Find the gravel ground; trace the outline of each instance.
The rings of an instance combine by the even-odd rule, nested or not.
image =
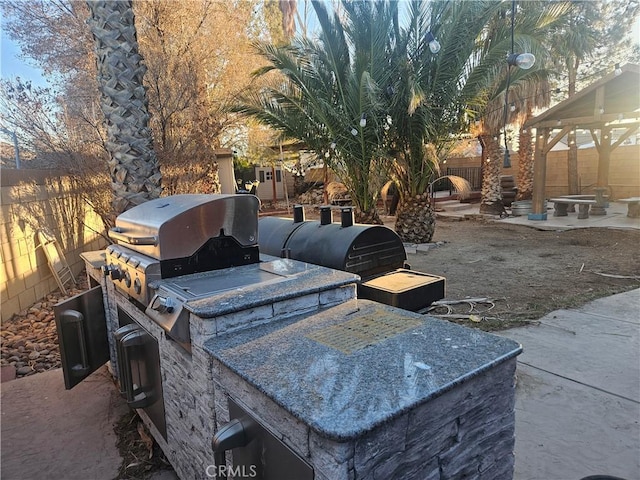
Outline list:
[[[15,315],[7,321],[3,322],[0,328],[0,366],[11,365],[15,368],[16,377],[23,377],[60,367],[60,357],[56,327],[53,310],[53,306],[59,302],[84,291],[86,287],[86,275],[81,274],[82,279],[77,287],[70,290],[69,295],[64,295],[58,290],[53,292],[27,309]]]

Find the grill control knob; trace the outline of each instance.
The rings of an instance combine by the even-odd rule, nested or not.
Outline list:
[[[124,275],[124,280],[125,284],[129,289],[131,286],[131,277],[128,271],[126,271]]]
[[[156,296],[151,305],[151,308],[161,313],[172,313],[175,307],[175,303],[172,299],[168,297]]]
[[[123,276],[122,270],[118,267],[114,265],[110,269],[110,273],[109,271],[112,280],[121,280]]]
[[[140,294],[142,289],[142,285],[140,279],[137,277],[134,279],[133,286],[135,293],[139,295]]]

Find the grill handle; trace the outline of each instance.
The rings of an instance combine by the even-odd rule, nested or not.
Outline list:
[[[155,399],[153,394],[152,385],[136,385],[133,380],[132,363],[137,362],[144,361],[144,345],[146,344],[145,337],[149,335],[139,328],[124,336],[121,341],[121,350],[123,354],[123,368],[126,369],[124,391],[125,389],[125,398],[129,407],[135,409],[148,407],[154,403]],[[134,351],[140,352],[134,361]],[[142,352],[139,351],[142,347]]]
[[[117,227],[109,229],[108,236],[116,240],[122,241],[131,245],[157,245],[158,241],[156,236],[144,237],[140,237],[132,236],[125,234],[122,230]]]
[[[73,366],[71,370],[71,375],[76,376],[86,376],[90,369],[88,358],[87,346],[86,346],[84,326],[84,316],[81,312],[74,310],[66,310],[61,314],[61,318],[60,320],[62,329],[66,329],[68,326],[76,329],[77,339],[80,356],[80,363]]]

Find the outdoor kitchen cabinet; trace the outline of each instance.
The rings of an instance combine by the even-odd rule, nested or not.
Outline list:
[[[301,473],[299,478],[325,480],[458,478],[510,480],[513,474],[515,366],[521,347],[513,341],[358,297],[357,290],[364,271],[349,271],[282,256],[280,247],[271,255],[258,251],[257,200],[250,196],[180,195],[149,201],[118,216],[112,237],[121,243],[108,246],[100,286],[58,307],[61,343],[69,388],[109,359],[120,381],[121,393],[140,416],[182,480],[211,478],[217,466],[256,466],[256,451],[261,460],[286,455]],[[259,430],[258,440],[241,445],[223,435],[247,419],[247,430]],[[338,231],[347,236],[365,231],[347,223],[342,225],[304,223],[299,229]],[[393,243],[393,272],[402,266],[404,255],[402,243]],[[359,247],[349,259],[359,265],[367,258]],[[269,479],[270,465],[263,465],[260,473]],[[296,254],[294,243],[284,245],[292,257]]]
[[[103,251],[93,251],[80,254],[85,263],[90,290],[58,304],[54,307],[65,385],[66,389],[71,389],[100,367],[110,360],[110,352],[106,316],[107,297],[101,268],[104,264],[105,255]]]
[[[107,362],[110,358],[106,319],[103,301],[102,286],[97,286],[84,293],[73,297],[54,306],[61,359],[66,389],[71,389]]]
[[[59,303],[54,307],[64,380],[66,389],[71,389],[112,359],[110,345],[114,346],[116,354],[113,359],[117,369],[121,395],[131,408],[144,410],[160,433],[166,437],[166,429],[162,386],[161,382],[159,349],[157,340],[135,321],[133,317],[120,308],[116,308],[119,328],[113,332],[111,342],[109,340],[108,323],[103,300],[104,285],[98,285],[81,294]]]

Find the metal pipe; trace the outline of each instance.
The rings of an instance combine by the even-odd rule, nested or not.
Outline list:
[[[300,223],[304,221],[305,220],[305,216],[304,207],[301,205],[294,205],[293,210],[293,223]]]
[[[329,206],[321,206],[320,209],[320,225],[327,225],[332,223],[332,214],[331,207]]]

